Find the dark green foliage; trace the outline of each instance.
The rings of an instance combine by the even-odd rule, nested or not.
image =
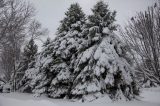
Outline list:
[[[67,32],[71,30],[70,29],[76,30],[80,32],[83,30],[81,28],[82,26],[73,27],[73,24],[77,23],[79,20],[83,26],[84,22],[85,24],[85,15],[82,10],[78,3],[75,4],[71,4],[70,8],[68,10],[65,14],[66,17],[61,21],[61,24],[59,28],[58,27],[58,32],[59,34],[65,32],[63,31]]]
[[[24,51],[22,55],[22,59],[19,64],[17,71],[16,80],[17,78],[17,89],[20,89],[21,87],[23,88],[27,82],[28,80],[26,76],[25,75],[26,70],[27,70],[34,67],[35,65],[35,59],[37,54],[38,48],[38,47],[35,43],[33,39],[32,38],[24,48]],[[28,85],[28,89],[24,89],[27,90],[22,92],[31,91],[31,89]]]
[[[44,42],[42,47],[46,47],[51,43],[51,39],[48,37],[46,41]]]
[[[35,57],[36,53],[37,55],[38,47],[35,43],[33,39],[32,38],[26,46],[25,46],[23,55],[23,59],[26,64],[28,64],[32,61],[34,61]]]
[[[102,28],[107,27],[111,30],[116,30],[116,25],[114,25],[116,13],[116,11],[114,11],[112,12],[109,8],[107,4],[106,4],[102,1],[101,1],[97,3],[92,10],[93,14],[94,15],[90,15],[88,18],[89,22],[87,25],[89,27],[95,26],[99,26],[99,32],[102,33]]]
[[[134,83],[133,70],[130,61],[129,62],[130,59],[127,54],[128,50],[126,49],[124,44],[119,40],[118,36],[113,33],[114,30],[116,30],[116,25],[114,24],[116,12],[111,12],[107,5],[103,1],[99,1],[94,7],[92,10],[93,14],[89,16],[87,21],[85,25],[85,28],[83,32],[87,37],[87,47],[85,47],[79,51],[78,57],[75,64],[76,64],[74,80],[71,92],[73,96],[82,95],[84,95],[81,97],[84,97],[88,95],[93,95],[93,98],[95,93],[95,92],[106,93],[110,96],[112,100],[117,100],[121,99],[128,100],[132,100],[137,93],[138,93],[138,88],[136,93],[131,90],[136,90],[136,88],[131,86],[133,81]]]

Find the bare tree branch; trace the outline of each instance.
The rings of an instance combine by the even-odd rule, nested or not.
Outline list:
[[[148,8],[145,12],[141,12],[136,15],[136,17],[132,17],[128,24],[124,29],[120,29],[120,33],[124,39],[124,40],[130,47],[130,48],[134,53],[133,52],[134,59],[139,69],[139,73],[143,74],[144,77],[155,83],[160,84],[160,43],[160,2],[159,2],[154,6],[148,7]]]

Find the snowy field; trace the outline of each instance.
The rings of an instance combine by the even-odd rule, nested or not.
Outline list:
[[[112,102],[106,97],[104,97],[89,103],[84,103],[68,101],[68,100],[51,99],[44,97],[36,98],[32,96],[34,95],[28,94],[11,93],[5,94],[0,94],[0,106],[98,106],[106,106],[106,103],[109,106],[160,106],[160,88],[151,88],[149,89],[144,89],[141,94],[141,98],[140,101],[122,102],[124,101],[118,102]]]

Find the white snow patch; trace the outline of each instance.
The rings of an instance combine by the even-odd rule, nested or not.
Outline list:
[[[144,97],[141,99],[146,102],[155,103],[159,104],[159,106],[160,106],[160,87],[158,88],[146,88],[142,91],[142,95],[140,96]]]
[[[28,94],[12,93],[4,94],[6,93],[0,94],[0,106],[98,106],[96,105],[101,106],[160,106],[160,99],[159,101],[160,95],[160,87],[158,88],[144,89],[141,95],[143,98],[139,101],[127,101],[129,102],[124,101],[116,102],[112,102],[108,96],[106,95],[105,95],[102,97],[91,102],[84,103],[76,102],[72,102],[68,100],[52,99],[44,97],[35,98],[30,94]]]
[[[106,28],[103,28],[103,33],[107,34],[110,33],[110,29],[109,31],[108,27],[104,27]]]

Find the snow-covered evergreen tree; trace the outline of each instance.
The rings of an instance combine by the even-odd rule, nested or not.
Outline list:
[[[78,58],[77,58],[74,72],[75,74],[72,87],[71,94],[76,96],[74,97],[81,97],[85,100],[86,96],[91,95],[96,98],[98,92],[102,94],[107,93],[112,100],[117,100],[121,99],[128,100],[132,99],[137,93],[136,85],[135,85],[133,69],[129,61],[128,62],[129,55],[125,48],[125,46],[120,40],[117,35],[112,32],[117,29],[115,24],[114,24],[116,12],[111,12],[108,7],[104,2],[101,1],[96,4],[92,10],[93,14],[89,16],[85,27],[85,31],[88,37],[88,47],[84,49],[85,50],[79,52]]]
[[[24,48],[23,54],[22,55],[22,59],[20,63],[19,64],[17,72],[17,77],[16,75],[18,84],[18,89],[22,88],[20,89],[24,88],[24,85],[28,79],[28,78],[29,77],[25,76],[26,71],[30,69],[34,68],[35,64],[35,59],[37,54],[38,48],[38,47],[35,43],[33,39],[32,38]]]
[[[80,33],[83,31],[83,27],[85,22],[85,15],[82,10],[78,3],[74,4],[73,3],[65,14],[66,16],[61,22],[61,24],[59,28],[58,29],[57,35],[58,35],[56,39],[55,38],[55,43],[56,43],[54,48],[55,54],[52,56],[54,56],[53,71],[57,74],[55,78],[53,78],[49,91],[51,97],[62,97],[68,95],[68,91],[70,87],[72,84],[72,74],[73,70],[74,62],[77,56],[77,51],[83,46],[82,43],[84,40],[83,35]]]
[[[26,68],[32,68],[33,67],[33,63],[31,62],[34,62],[36,54],[37,54],[38,48],[38,47],[35,43],[33,39],[31,39],[28,44],[24,47],[23,58],[22,56],[25,66],[26,64]]]
[[[27,76],[31,76],[31,79],[30,84],[27,84],[31,87],[32,91],[35,95],[36,96],[40,96],[42,94],[46,94],[48,93],[48,89],[50,85],[51,81],[54,76],[52,73],[52,67],[51,67],[53,63],[53,59],[54,60],[52,56],[53,50],[53,42],[49,39],[51,38],[47,38],[46,42],[44,42],[42,52],[37,55],[35,67],[31,70],[28,70],[28,75],[26,73],[26,77]]]
[[[67,95],[68,95],[68,91],[70,87],[72,84],[72,74],[73,70],[74,62],[77,56],[77,51],[81,48],[83,47],[82,43],[84,40],[83,35],[80,33],[83,31],[83,27],[85,22],[85,15],[82,10],[78,3],[72,4],[68,10],[65,14],[66,15],[64,19],[62,20],[57,32],[57,37],[49,44],[45,47],[43,49],[38,58],[39,58],[41,63],[38,74],[36,76],[34,80],[32,80],[32,84],[34,89],[33,92],[41,94],[46,93],[51,97],[63,97]],[[51,79],[51,83],[49,85],[49,83]],[[45,81],[48,80],[47,82]],[[47,89],[46,87],[47,84]],[[43,88],[45,89],[40,89]]]
[[[43,44],[42,47],[47,47],[51,42],[51,38],[50,40],[49,36]]]
[[[23,83],[23,87],[20,90],[20,91],[25,92],[30,92],[35,93],[35,96],[40,96],[40,94],[42,94],[47,93],[49,84],[51,80],[52,76],[51,76],[52,74],[50,72],[50,68],[51,68],[49,64],[51,64],[53,60],[53,58],[51,57],[53,50],[54,49],[51,49],[49,45],[50,45],[51,41],[49,37],[46,41],[45,43],[44,41],[42,52],[36,55],[35,59],[35,63],[33,67],[29,67],[26,71],[24,76],[21,82],[22,85]]]

